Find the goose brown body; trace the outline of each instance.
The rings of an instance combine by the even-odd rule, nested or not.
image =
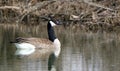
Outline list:
[[[30,57],[36,56],[36,58],[48,58],[49,55],[55,51],[55,45],[53,44],[54,43],[49,40],[50,39],[40,38],[36,38],[32,37],[30,38],[26,38],[18,37],[17,39],[16,37],[16,42],[18,42],[14,44],[20,44],[25,43],[33,45],[35,48],[35,49],[34,53],[29,54],[29,58]],[[29,47],[26,48],[29,49]],[[19,55],[21,54],[16,54]],[[19,48],[17,49],[19,50]],[[21,48],[20,47],[20,49],[21,49]],[[18,52],[19,52],[20,51],[18,51]],[[17,52],[16,51],[16,53],[17,53]]]

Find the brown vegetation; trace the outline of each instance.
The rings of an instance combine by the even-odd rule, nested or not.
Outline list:
[[[73,30],[74,29],[78,28],[83,29],[87,31],[90,30],[94,31],[103,30],[115,31],[120,28],[119,25],[120,27],[120,0],[108,0],[110,1],[104,0],[68,0],[64,1],[60,0],[54,1],[56,0],[1,0],[0,3],[0,22],[3,23],[9,23],[13,22],[17,23],[34,24],[34,25],[39,23],[41,21],[41,17],[46,16],[49,14],[53,14],[55,18],[61,20],[64,24],[65,27],[69,25],[72,25]]]

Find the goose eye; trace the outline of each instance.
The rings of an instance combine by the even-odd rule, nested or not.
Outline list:
[[[59,21],[56,21],[57,24],[59,24]]]
[[[61,25],[60,21],[56,21],[57,26],[58,25]]]

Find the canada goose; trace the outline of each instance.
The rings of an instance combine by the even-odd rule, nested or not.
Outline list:
[[[48,64],[48,70],[52,70],[51,69],[54,65],[55,60],[59,55],[61,50],[60,46],[61,48],[61,44],[57,37],[55,35],[53,26],[60,25],[61,23],[57,21],[50,16],[50,20],[49,18],[47,26],[48,36],[49,38],[48,39],[40,38],[33,38],[35,37],[29,38],[25,38],[19,37],[14,40],[16,41],[11,41],[11,43],[14,43],[17,49],[16,53],[14,54],[19,55],[29,55],[33,53],[37,50],[40,50],[44,52],[42,53],[46,53],[50,51],[52,53],[49,55]]]

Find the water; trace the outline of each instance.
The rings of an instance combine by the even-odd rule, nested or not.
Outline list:
[[[58,59],[55,64],[56,64],[55,67],[57,71],[120,71],[120,36],[119,38],[120,34],[118,33],[114,33],[98,32],[96,33],[79,31],[75,29],[71,29],[71,28],[64,29],[63,26],[57,26],[55,29],[55,31],[58,37],[61,42],[62,46],[61,45],[62,50],[60,55]],[[29,26],[29,27],[22,25],[8,24],[6,25],[0,25],[0,71],[47,71],[47,61],[43,59],[40,59],[39,56],[33,55],[33,56],[29,58],[30,57],[17,58],[14,54],[16,50],[15,46],[9,43],[9,41],[14,39],[19,36],[24,37],[38,37],[47,38],[47,35],[46,24],[41,26],[42,25],[36,26]]]

